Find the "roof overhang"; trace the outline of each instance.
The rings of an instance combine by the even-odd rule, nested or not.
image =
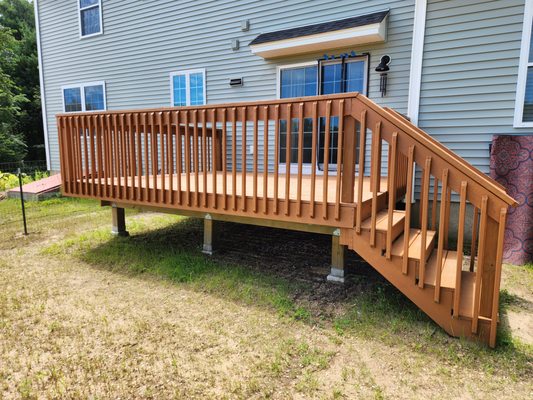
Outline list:
[[[349,28],[290,38],[286,39],[267,41],[268,42],[254,44],[255,40],[250,44],[251,52],[265,59],[315,52],[374,43],[383,42],[387,40],[387,26],[388,14],[381,21]]]

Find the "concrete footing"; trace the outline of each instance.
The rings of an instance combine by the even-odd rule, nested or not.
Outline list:
[[[345,283],[345,270],[344,272],[345,256],[346,246],[340,244],[340,231],[337,229],[332,236],[331,268],[330,273],[327,277],[327,281],[337,283]]]
[[[202,251],[204,254],[211,255],[213,254],[213,224],[214,222],[211,215],[207,214],[204,219],[204,226],[203,243],[203,247]]]
[[[111,232],[113,235],[125,237],[130,236],[126,229],[125,216],[125,212],[124,208],[117,207],[113,205],[112,208],[112,228]]]

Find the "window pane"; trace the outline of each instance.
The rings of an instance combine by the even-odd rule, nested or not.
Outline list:
[[[99,0],[80,0],[80,7],[83,8],[93,5],[99,4],[98,3]]]
[[[82,111],[81,92],[80,88],[69,88],[64,90],[64,96],[65,112],[77,112]]]
[[[329,149],[329,160],[328,158],[329,171],[336,170],[337,156],[338,134],[338,117],[331,117],[330,122],[330,137],[328,149]],[[318,159],[319,167],[322,171],[323,169],[325,149],[325,141],[326,119],[322,117],[319,121],[319,148]]]
[[[338,63],[334,64],[327,64],[323,65],[323,76],[321,92],[323,94],[342,93],[342,64]]]
[[[355,61],[351,62],[346,62],[346,92],[363,92],[364,88],[365,65],[365,61]]]
[[[94,86],[87,86],[84,88],[85,96],[85,103],[86,111],[99,110],[104,110],[104,90],[102,85],[98,85]]]
[[[304,118],[303,134],[302,163],[305,164],[311,164],[312,160],[312,118]],[[295,118],[291,122],[290,149],[291,147],[290,158],[290,164],[298,164],[298,153],[299,131],[299,119]],[[279,160],[280,163],[286,163],[286,158],[287,124],[285,120],[280,120],[280,136],[279,141],[280,145]]]
[[[281,77],[280,82],[281,86],[280,95],[281,98],[299,97],[314,95],[316,95],[317,81],[317,66],[309,66],[307,67],[290,68],[281,70]]]
[[[525,94],[524,106],[523,113],[523,122],[533,122],[533,66],[528,68],[527,76]]]
[[[174,75],[173,78],[173,106],[186,106],[186,92],[185,79],[185,75]]]
[[[100,32],[100,24],[99,11],[99,7],[93,7],[88,9],[81,11],[81,22],[82,36],[88,35]]]
[[[190,105],[204,105],[203,90],[204,85],[203,80],[203,73],[194,73],[190,75]]]
[[[529,62],[532,63],[533,61],[533,26],[532,28],[530,41],[529,58]]]

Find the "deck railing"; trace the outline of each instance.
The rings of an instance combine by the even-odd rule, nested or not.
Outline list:
[[[444,252],[449,249],[451,195],[455,192],[459,197],[456,285],[453,312],[455,317],[461,317],[461,287],[466,213],[472,209],[474,222],[472,236],[470,269],[476,272],[472,306],[472,330],[476,333],[479,318],[491,320],[491,340],[495,339],[504,227],[507,207],[515,203],[498,184],[474,168],[394,111],[380,107],[360,94],[346,94],[282,100],[175,108],[61,114],[57,116],[64,194],[96,198],[108,201],[279,220],[351,229],[360,234],[363,219],[371,218],[370,245],[375,245],[377,214],[387,208],[389,225],[385,256],[391,258],[393,212],[398,201],[405,197],[410,199],[415,189],[413,177],[417,169],[421,170],[419,227],[422,237],[418,284],[423,289],[427,255],[425,243],[428,230],[438,231],[437,255],[440,263],[433,299],[439,303]],[[412,204],[406,201],[404,233],[412,229]],[[406,274],[409,258],[409,234],[405,234],[402,271]]]

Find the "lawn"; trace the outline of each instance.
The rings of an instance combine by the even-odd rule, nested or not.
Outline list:
[[[322,399],[385,398],[527,398],[533,391],[533,267],[504,266],[501,322],[497,349],[491,350],[476,344],[448,337],[443,331],[353,253],[348,258],[348,267],[353,271],[344,287],[326,283],[330,237],[226,223],[217,224],[217,252],[211,257],[201,254],[202,227],[200,221],[166,214],[127,212],[129,238],[114,238],[110,233],[110,210],[90,200],[56,199],[27,204],[29,236],[23,236],[18,201],[0,200],[0,398],[244,398],[318,398]]]

